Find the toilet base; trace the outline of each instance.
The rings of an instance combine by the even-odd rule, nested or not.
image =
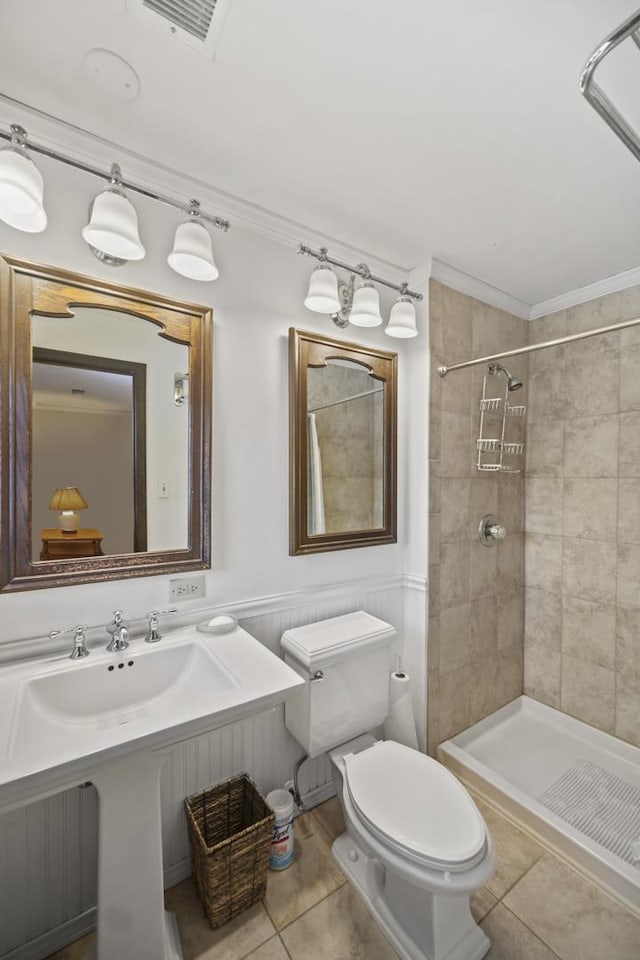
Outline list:
[[[385,897],[387,885],[391,890],[395,878],[386,879],[384,870],[377,859],[364,853],[348,833],[344,833],[334,841],[332,848],[333,855],[350,882],[360,895],[376,923],[399,955],[404,960],[481,960],[490,949],[490,942],[484,933],[471,917],[468,896],[446,897],[421,890],[418,895],[424,902],[423,916],[430,911],[433,918],[438,911],[437,923],[439,938],[432,929],[424,944],[418,944],[395,915]],[[407,887],[407,899],[414,892]],[[438,939],[443,944],[441,949],[438,945]]]

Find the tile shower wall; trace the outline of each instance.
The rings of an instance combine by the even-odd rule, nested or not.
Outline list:
[[[526,484],[526,578],[525,693],[603,730],[640,746],[640,471],[640,327],[530,354],[529,418]],[[538,342],[640,316],[640,287],[635,287],[531,322],[530,340]]]
[[[428,642],[428,746],[431,753],[439,742],[455,734],[522,693],[523,655],[523,536],[524,474],[496,474],[476,470],[475,440],[479,430],[479,405],[485,368],[455,372],[443,380],[436,374],[436,366],[527,344],[528,322],[432,281],[429,286],[432,369],[430,396],[430,612]],[[492,513],[508,528],[508,539],[491,548],[484,547],[478,540],[478,525],[483,516]],[[520,358],[509,364],[510,371],[525,381],[525,387],[516,395],[519,403],[527,403],[528,359]]]

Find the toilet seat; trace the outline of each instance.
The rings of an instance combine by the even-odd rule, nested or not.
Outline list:
[[[344,782],[355,814],[377,839],[401,854],[434,870],[456,872],[469,869],[481,860],[486,850],[486,833],[483,819],[465,788],[444,766],[427,756],[393,741],[379,741],[367,749],[344,755]]]

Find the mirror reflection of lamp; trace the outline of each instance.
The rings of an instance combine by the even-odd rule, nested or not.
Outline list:
[[[80,518],[75,511],[88,508],[88,504],[78,489],[71,486],[55,489],[49,504],[49,510],[59,510],[58,523],[63,533],[72,534],[77,532]]]
[[[174,386],[173,401],[176,406],[182,406],[189,400],[189,377],[188,373],[176,373],[174,376]]]

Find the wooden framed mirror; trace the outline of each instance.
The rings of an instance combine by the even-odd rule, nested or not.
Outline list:
[[[289,332],[290,394],[290,555],[297,555],[396,542],[397,537],[396,474],[397,426],[397,354],[325,337],[291,328]]]
[[[3,547],[0,557],[0,589],[4,592],[209,568],[210,562],[210,509],[212,320],[211,309],[3,256],[0,260],[0,352],[3,374],[0,385],[0,527]],[[75,490],[79,517],[64,512],[64,491]],[[189,384],[186,398],[176,403],[176,383]]]

